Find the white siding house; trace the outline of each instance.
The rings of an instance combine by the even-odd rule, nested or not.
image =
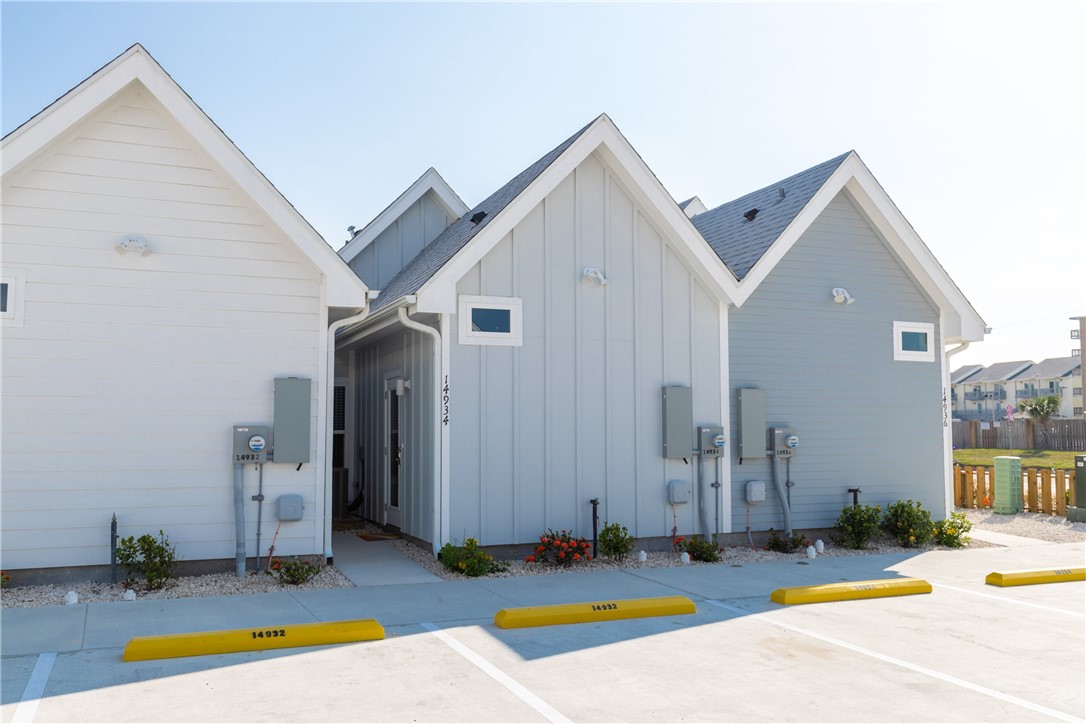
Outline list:
[[[742,532],[746,524],[743,493],[747,480],[771,476],[766,459],[738,461],[734,446],[698,480],[694,457],[662,453],[662,387],[690,387],[693,401],[690,425],[721,425],[732,442],[738,389],[755,387],[767,391],[769,424],[795,426],[805,441],[795,459],[795,526],[831,526],[854,485],[866,485],[865,503],[916,498],[943,516],[949,501],[949,355],[985,334],[980,319],[853,152],[712,211],[695,198],[680,206],[669,196],[607,116],[601,116],[456,220],[385,282],[367,319],[347,331],[337,344],[340,364],[356,389],[367,515],[434,546],[475,536],[485,545],[530,543],[547,528],[591,532],[591,499],[599,499],[601,519],[625,524],[636,537]],[[755,530],[784,527],[773,489],[751,520]],[[873,384],[890,385],[895,408],[876,415],[870,408]],[[670,504],[667,485],[675,480],[691,485],[691,504]],[[892,460],[899,470],[870,485],[865,472],[878,460]],[[840,286],[852,291],[854,304],[834,301]],[[714,494],[712,480],[724,481],[723,495]]]
[[[2,549],[4,569],[49,568],[108,564],[111,516],[116,513],[121,536],[165,532],[184,560],[231,559],[235,551],[231,432],[234,424],[273,424],[273,379],[292,376],[312,379],[310,464],[268,464],[264,473],[264,556],[274,527],[274,501],[282,493],[302,494],[306,510],[302,521],[282,524],[275,549],[284,555],[322,553],[327,549],[326,443],[330,322],[364,308],[367,287],[138,44],[3,139],[3,277],[18,278],[8,297],[20,314],[3,320]],[[256,472],[251,465],[245,472],[246,554],[256,557]]]

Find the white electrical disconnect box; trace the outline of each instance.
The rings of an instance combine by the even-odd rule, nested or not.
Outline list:
[[[749,481],[746,485],[746,503],[760,503],[765,501],[765,481]]]
[[[299,521],[303,519],[304,507],[303,496],[296,494],[284,494],[277,497],[277,519],[282,522],[288,522]]]
[[[668,483],[668,493],[669,503],[674,504],[683,504],[690,502],[691,492],[691,487],[689,481],[677,480],[673,480]]]

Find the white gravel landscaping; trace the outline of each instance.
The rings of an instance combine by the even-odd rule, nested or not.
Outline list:
[[[138,591],[138,599],[163,599],[248,594],[290,590],[314,590],[352,587],[352,583],[333,567],[327,567],[307,583],[296,586],[282,585],[272,576],[253,573],[240,580],[232,572],[173,579],[160,591]],[[1058,543],[1086,541],[1086,523],[1071,523],[1062,518],[1037,514],[998,515],[989,510],[963,510],[975,528]],[[5,587],[0,595],[3,608],[58,605],[65,605],[65,598],[71,590],[77,594],[79,603],[123,601],[124,586],[89,582],[77,584]],[[670,567],[682,565],[676,552],[649,552],[645,561],[638,561],[636,550],[624,560],[598,559],[576,566],[581,571]],[[750,563],[787,559],[804,560],[805,553],[784,554],[746,546],[726,547],[720,563],[691,563],[686,565],[717,565],[740,566]],[[406,557],[445,580],[462,580],[463,576],[448,571],[427,551],[404,540],[392,540],[392,544]],[[846,556],[933,551],[934,546],[906,549],[882,541],[868,550],[858,551],[839,548],[826,539],[823,556]],[[511,562],[508,570],[490,577],[507,577],[556,573],[562,569],[516,560]],[[992,545],[973,540],[968,547],[977,548]]]

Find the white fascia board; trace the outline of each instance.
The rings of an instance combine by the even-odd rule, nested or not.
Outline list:
[[[433,192],[437,200],[447,214],[456,219],[464,215],[469,209],[451,187],[432,166],[391,204],[361,230],[357,232],[338,253],[348,263],[352,260],[403,214],[412,205],[420,199],[429,191]]]
[[[983,340],[986,325],[854,151],[841,164],[741,282],[739,305],[745,302],[834,198],[844,190],[886,242],[896,256],[938,306],[945,325],[943,336],[946,345]]]
[[[602,115],[489,223],[486,227],[424,284],[417,293],[419,312],[456,313],[456,283],[469,271],[593,152],[598,152],[610,170],[627,188],[660,228],[669,230],[685,244],[678,250],[714,295],[729,304],[738,288],[735,278],[696,230],[690,221],[606,115]]]
[[[4,179],[17,170],[19,166],[46,149],[55,141],[110,99],[133,83],[138,83],[220,167],[276,226],[292,241],[323,276],[327,306],[361,308],[366,306],[366,286],[313,228],[222,131],[148,53],[137,43],[7,137],[2,147]]]

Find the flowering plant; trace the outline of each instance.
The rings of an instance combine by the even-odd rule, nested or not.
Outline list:
[[[271,558],[265,574],[276,576],[281,584],[299,585],[306,582],[318,574],[321,569],[321,565],[311,563],[308,559],[283,561],[280,557]]]
[[[541,535],[533,553],[526,557],[525,561],[529,563],[544,563],[552,565],[567,566],[591,560],[591,544],[583,538],[574,538],[571,532],[564,530],[558,531],[548,530]]]
[[[475,577],[502,572],[508,568],[508,563],[504,561],[497,561],[490,555],[480,549],[476,538],[467,538],[462,547],[447,543],[443,546],[438,555],[440,562],[450,571],[471,577]]]
[[[924,509],[919,502],[911,500],[899,501],[889,505],[882,523],[883,529],[898,541],[899,545],[906,548],[922,546],[932,538],[936,531],[931,519],[929,512]]]
[[[5,571],[0,571],[0,586],[7,586],[10,582],[11,579],[9,574]]]
[[[720,548],[713,542],[709,540],[702,540],[697,536],[692,536],[688,538],[680,536],[673,539],[673,547],[682,552],[688,553],[691,559],[695,561],[710,562],[720,562]]]
[[[949,519],[938,521],[935,525],[934,539],[940,545],[957,548],[965,546],[971,540],[966,534],[972,529],[972,524],[963,513],[953,512]]]

